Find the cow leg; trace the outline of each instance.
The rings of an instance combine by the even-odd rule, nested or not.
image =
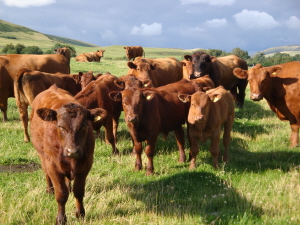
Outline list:
[[[146,171],[147,171],[146,175],[152,175],[154,171],[153,158],[155,154],[155,148],[157,140],[157,137],[153,137],[152,139],[148,139],[146,142],[145,154],[147,155],[148,160],[147,167]]]
[[[85,189],[86,175],[82,175],[80,176],[76,176],[74,180],[73,188],[73,192],[76,199],[76,217],[79,218],[83,218],[85,215],[85,211],[83,203],[83,200]]]
[[[0,109],[2,113],[2,121],[5,122],[8,120],[7,117],[7,98],[5,103],[5,101],[1,103],[0,101]],[[3,98],[5,97],[0,97]]]
[[[134,146],[133,151],[136,155],[135,170],[137,171],[142,169],[142,161],[141,157],[142,151],[142,142],[139,142],[133,139],[132,138]]]
[[[230,92],[232,95],[237,106],[238,105],[239,105],[238,99],[237,88],[235,85],[234,87],[230,89]]]
[[[296,147],[298,145],[299,141],[299,125],[295,124],[291,124],[290,126],[292,131],[290,137],[290,147]]]
[[[211,154],[213,159],[213,164],[214,168],[218,168],[218,158],[220,150],[219,144],[220,140],[220,136],[221,128],[217,128],[212,134],[211,138],[210,151]]]
[[[174,131],[179,151],[179,162],[182,163],[186,161],[186,157],[184,147],[185,141],[184,136],[184,132],[182,126],[179,127],[174,130]]]
[[[117,110],[119,111],[116,113],[114,113],[113,120],[113,133],[115,141],[116,143],[117,141],[117,133],[119,122],[119,118],[121,114],[121,110]]]
[[[105,140],[106,140],[111,144],[112,148],[112,154],[116,155],[119,154],[119,150],[116,148],[116,144],[113,132],[113,122],[112,118],[106,118],[106,122],[104,128],[105,126]]]
[[[224,147],[223,160],[224,162],[228,162],[229,161],[228,150],[231,139],[231,135],[232,125],[233,123],[230,121],[229,121],[225,123],[224,126],[223,143]]]
[[[200,149],[199,148],[199,143],[198,145],[199,139],[196,135],[192,135],[194,134],[188,130],[189,135],[190,139],[190,164],[189,169],[195,169],[196,165],[196,158],[198,154]]]
[[[20,103],[19,108],[18,106],[19,110],[20,118],[22,123],[24,134],[24,141],[29,143],[30,139],[28,131],[28,106],[25,102],[24,104]]]
[[[246,95],[245,92],[248,82],[247,79],[240,79],[238,85],[237,103],[237,105],[239,108],[243,108],[245,96]]]

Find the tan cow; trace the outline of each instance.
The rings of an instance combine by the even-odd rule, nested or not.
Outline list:
[[[154,59],[138,57],[132,62],[128,62],[127,64],[129,68],[128,74],[132,74],[141,80],[150,79],[154,87],[157,87],[172,83],[181,80],[183,77],[183,73],[182,66],[178,60],[175,57],[159,58]]]
[[[6,115],[7,107],[7,101],[9,97],[14,97],[14,90],[13,81],[16,74],[23,68],[51,73],[55,73],[58,72],[66,74],[70,74],[68,59],[64,55],[60,54],[47,54],[43,55],[21,54],[10,54],[8,55],[4,55],[0,56],[0,109],[2,112],[3,117],[3,121],[7,121],[7,113]]]
[[[123,48],[126,50],[126,56],[129,62],[132,58],[134,60],[135,58],[141,56],[139,57],[145,56],[144,53],[144,51],[142,47],[140,46],[127,46]]]
[[[104,54],[105,50],[98,50],[95,52],[83,53],[75,57],[75,60],[81,62],[100,62],[101,58],[102,56],[103,58],[103,52]]]
[[[60,48],[53,50],[57,53],[55,54],[61,54],[65,56],[68,60],[70,63],[71,54],[70,49],[67,47],[62,47],[64,48]]]
[[[190,75],[193,74],[193,65],[192,61],[188,60],[183,60],[179,62],[182,64],[183,68],[183,78],[188,79],[190,79]]]

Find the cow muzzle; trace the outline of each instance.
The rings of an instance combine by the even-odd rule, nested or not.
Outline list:
[[[127,122],[136,123],[138,122],[138,116],[127,116]]]
[[[65,148],[64,150],[64,154],[66,157],[73,158],[77,158],[81,156],[82,154],[81,148],[80,147],[76,147],[74,148]]]
[[[258,101],[262,100],[263,97],[261,93],[257,94],[253,93],[250,94],[250,99],[254,101]]]
[[[206,121],[205,120],[205,119],[204,115],[196,115],[195,117],[195,121],[200,122]]]
[[[194,74],[194,76],[198,78],[199,77],[201,76],[201,72],[199,72],[195,71]]]

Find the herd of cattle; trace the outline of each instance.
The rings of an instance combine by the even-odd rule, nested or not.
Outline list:
[[[300,62],[291,62],[264,68],[259,64],[248,70],[247,63],[237,56],[215,57],[201,51],[185,56],[181,62],[172,57],[152,59],[143,57],[144,52],[141,46],[126,47],[128,74],[118,78],[110,73],[94,75],[92,71],[86,73],[70,74],[70,53],[68,48],[56,49],[57,54],[39,55],[0,55],[0,107],[3,117],[3,121],[7,121],[7,101],[9,97],[15,97],[24,131],[24,141],[29,142],[30,138],[28,130],[28,106],[32,107],[30,122],[30,132],[33,145],[38,152],[47,181],[47,191],[55,194],[59,208],[56,220],[58,224],[66,224],[65,206],[70,190],[70,181],[75,180],[72,189],[76,199],[76,216],[81,217],[85,215],[83,200],[86,178],[92,165],[95,140],[93,130],[98,132],[102,125],[105,129],[105,140],[111,145],[113,154],[118,154],[117,143],[117,132],[119,120],[122,110],[133,144],[133,152],[136,157],[135,170],[142,170],[142,142],[147,143],[144,151],[148,159],[146,171],[149,176],[154,172],[153,160],[157,140],[160,133],[167,136],[169,132],[174,131],[179,151],[179,162],[186,162],[184,147],[185,143],[183,125],[187,123],[187,134],[190,145],[190,168],[196,168],[196,157],[199,152],[199,143],[211,139],[210,150],[213,160],[213,166],[217,169],[220,150],[220,136],[222,127],[224,128],[223,137],[224,152],[222,157],[224,162],[228,161],[228,150],[234,118],[235,104],[243,109],[246,87],[249,81],[252,100],[257,101],[265,98],[271,108],[281,120],[289,120],[292,131],[290,139],[292,148],[297,145],[300,120],[300,91],[299,86]],[[100,50],[93,53],[85,53],[78,56],[74,60],[85,62],[100,61],[104,51]]]

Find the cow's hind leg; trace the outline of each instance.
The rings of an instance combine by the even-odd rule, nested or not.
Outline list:
[[[292,131],[290,137],[290,147],[296,147],[298,145],[299,139],[299,125],[295,124],[291,124],[290,126]]]
[[[174,130],[174,132],[176,137],[176,141],[179,149],[179,162],[182,163],[186,161],[186,157],[184,147],[185,144],[184,133],[182,126],[181,126]]]
[[[112,118],[108,117],[106,118],[106,122],[104,126],[105,128],[105,139],[111,144],[112,148],[112,154],[116,155],[119,154],[119,150],[116,147],[116,143],[113,132],[113,122]]]
[[[245,96],[246,95],[245,92],[248,82],[247,79],[240,79],[237,87],[238,87],[237,101],[237,105],[239,108],[243,108]]]

